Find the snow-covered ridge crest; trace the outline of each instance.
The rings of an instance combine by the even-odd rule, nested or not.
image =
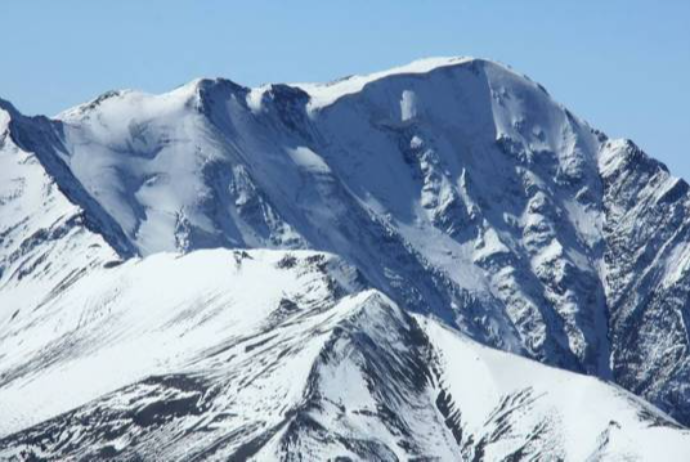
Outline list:
[[[664,460],[680,460],[690,444],[690,435],[668,416],[626,392],[589,377],[579,376],[487,348],[425,316],[412,317],[379,291],[353,286],[354,292],[343,291],[335,274],[347,269],[332,257],[312,252],[233,251],[215,249],[179,256],[161,254],[92,273],[67,291],[65,296],[45,307],[52,314],[34,322],[30,329],[42,333],[16,346],[12,335],[2,346],[22,354],[4,361],[12,365],[0,396],[0,408],[12,411],[0,428],[0,458],[34,456],[48,459],[117,457],[128,460],[131,455],[177,460],[200,459],[283,460],[296,452],[321,461],[345,456],[353,460],[405,460],[421,457],[455,460],[480,456],[497,461],[513,455],[583,460],[589,457],[612,458],[625,454],[648,460],[661,455]],[[60,351],[65,358],[43,360],[41,344],[73,346]],[[53,328],[56,324],[77,325],[64,340]],[[97,374],[86,373],[107,363]],[[269,276],[272,286],[260,285]],[[477,389],[467,374],[482,385]],[[168,278],[155,278],[162,271]]]
[[[683,425],[690,422],[690,353],[687,300],[690,296],[690,195],[687,185],[631,143],[612,141],[561,106],[540,85],[502,65],[480,60],[431,60],[391,71],[319,86],[273,84],[253,90],[222,79],[199,80],[160,96],[131,92],[111,94],[61,119],[13,117],[11,140],[0,153],[9,187],[3,190],[0,211],[11,239],[0,240],[8,258],[0,296],[22,309],[2,311],[0,328],[16,334],[17,342],[32,336],[30,326],[57,321],[55,309],[79,287],[79,299],[97,300],[87,319],[99,318],[129,286],[138,266],[118,260],[141,255],[142,267],[153,268],[159,263],[184,276],[194,266],[193,279],[215,280],[216,273],[204,276],[201,254],[214,261],[230,249],[240,253],[260,248],[289,253],[300,250],[337,255],[355,292],[366,286],[387,296],[356,315],[380,324],[371,307],[395,306],[401,311],[435,319],[474,341],[567,370],[613,382],[662,408]],[[419,339],[408,324],[398,342],[387,339],[379,357],[416,365],[425,351],[404,346]],[[355,348],[369,367],[384,367],[367,346],[340,333],[353,322],[349,317],[330,339],[345,350],[328,350],[336,356]],[[84,273],[113,276],[120,270],[125,277],[97,295]],[[309,292],[307,283],[279,307],[280,317],[293,313]],[[172,290],[171,297],[154,312],[180,309],[189,300]],[[279,445],[288,444],[293,433],[274,427],[264,436]],[[383,394],[404,385],[421,401],[419,382],[384,383]],[[308,408],[289,425],[304,425],[319,416]],[[155,386],[145,380],[141,386],[177,390],[167,378]],[[51,272],[57,255],[64,255],[58,273]],[[385,322],[397,326],[408,318],[392,316]],[[284,364],[277,349],[266,361]],[[317,331],[296,329],[295,340]],[[216,302],[200,299],[200,311]],[[321,288],[339,286],[326,277]],[[20,225],[34,215],[47,218]],[[279,265],[289,269],[293,263],[289,257]],[[346,362],[347,377],[358,377]],[[286,274],[270,269],[271,278]],[[322,372],[344,373],[324,366]],[[136,292],[148,296],[143,284]],[[165,255],[186,255],[178,260]]]
[[[57,114],[54,119],[68,122],[84,118],[103,105],[116,101],[125,101],[133,108],[143,108],[155,112],[175,108],[179,109],[198,106],[205,92],[212,92],[218,89],[229,89],[239,90],[244,88],[229,79],[219,77],[213,78],[199,77],[170,91],[160,94],[156,94],[134,89],[121,89],[108,91],[87,102],[68,109]]]
[[[492,61],[470,57],[435,57],[422,59],[384,71],[361,75],[352,75],[324,83],[290,83],[286,85],[302,89],[310,95],[309,110],[317,110],[330,105],[342,97],[360,92],[367,85],[376,81],[399,75],[421,75],[445,68],[466,65],[472,63],[488,63],[508,69],[507,67]],[[131,89],[112,90],[104,93],[88,102],[66,110],[55,116],[56,119],[68,120],[95,108],[100,104],[112,98],[130,97],[138,99],[163,98],[170,101],[185,101],[198,94],[200,88],[223,84],[228,84],[241,88],[245,88],[251,95],[250,103],[256,106],[264,93],[272,88],[274,84],[268,84],[253,88],[243,87],[228,79],[227,78],[197,78],[168,92],[158,95]]]
[[[425,74],[441,68],[466,64],[477,60],[471,57],[436,57],[417,60],[411,63],[383,71],[365,75],[352,75],[326,83],[298,83],[294,85],[306,91],[311,96],[310,109],[315,110],[332,104],[340,98],[347,95],[359,92],[369,83],[396,75],[408,75]]]
[[[18,116],[18,112],[14,106],[10,102],[0,98],[0,136],[5,135],[9,130],[9,126],[12,118]]]

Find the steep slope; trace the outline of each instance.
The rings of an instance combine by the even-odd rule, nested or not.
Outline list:
[[[612,363],[615,380],[623,386],[670,411],[678,420],[690,422],[690,227],[690,197],[688,185],[685,181],[671,176],[665,166],[650,158],[631,142],[609,142],[605,147],[600,161],[605,190],[606,225],[604,231],[608,244],[604,260],[605,280],[611,315]]]
[[[690,449],[690,434],[667,416],[622,389],[484,347],[426,317],[411,318],[386,297],[372,290],[337,298],[327,275],[344,282],[351,280],[336,261],[315,253],[201,251],[174,260],[168,255],[122,265],[100,291],[88,290],[91,297],[105,297],[108,302],[90,304],[90,312],[106,303],[111,307],[98,322],[83,323],[70,334],[76,345],[59,361],[69,367],[35,365],[11,383],[32,398],[16,401],[15,415],[24,415],[22,430],[0,440],[0,456],[6,459],[34,458],[91,460],[95,458],[189,460],[389,460],[433,459],[450,460],[560,459],[565,460],[605,459],[682,460]],[[172,288],[199,273],[199,266],[212,269],[217,278],[167,292],[167,297],[180,303],[150,300],[144,313],[133,300],[151,296],[149,284],[160,284],[159,271],[167,271]],[[71,410],[34,425],[48,415],[45,405],[59,396],[59,407]],[[29,392],[35,387],[45,391],[47,382],[61,384],[47,396],[37,397]],[[75,286],[64,300],[65,304],[85,290]],[[76,408],[71,396],[87,402]],[[65,393],[67,387],[77,387],[78,393]],[[260,284],[269,277],[275,284]],[[60,412],[54,403],[50,414]]]
[[[476,60],[423,63],[374,78],[340,82],[327,87],[306,87],[314,97],[297,87],[276,85],[250,90],[227,81],[198,80],[167,95],[152,96],[130,91],[111,93],[62,115],[55,125],[63,148],[55,152],[90,194],[114,219],[141,254],[217,246],[311,248],[337,253],[359,267],[377,286],[411,309],[436,313],[482,341],[566,367],[606,376],[609,372],[604,293],[596,273],[599,210],[587,203],[601,193],[594,159],[599,144],[593,133],[556,104],[536,85],[495,64]]]
[[[629,142],[610,140],[555,102],[541,86],[503,66],[480,59],[431,59],[370,76],[355,76],[327,84],[272,85],[251,89],[223,79],[200,79],[161,96],[132,91],[109,92],[54,119],[25,117],[0,100],[0,409],[13,417],[0,423],[4,435],[32,427],[5,440],[10,452],[26,442],[35,452],[61,428],[73,429],[84,419],[134,419],[110,449],[98,445],[103,436],[79,429],[85,439],[49,449],[58,455],[85,451],[150,451],[154,441],[166,441],[174,458],[193,440],[179,434],[176,405],[155,404],[144,416],[171,427],[146,433],[132,408],[115,409],[122,393],[138,405],[163,395],[181,403],[184,420],[204,419],[216,401],[205,401],[213,381],[193,367],[218,367],[201,347],[234,342],[234,324],[247,316],[247,331],[269,338],[283,328],[297,359],[276,349],[263,360],[258,349],[250,360],[280,368],[305,367],[295,390],[265,396],[256,391],[237,392],[267,414],[242,437],[237,421],[198,441],[199,458],[215,447],[221,454],[280,453],[291,449],[373,458],[490,454],[489,458],[527,455],[542,435],[508,432],[517,443],[498,442],[504,423],[491,430],[472,420],[460,424],[452,407],[468,399],[457,379],[444,376],[455,366],[434,338],[425,340],[408,313],[434,318],[466,337],[451,341],[453,352],[479,348],[467,338],[550,365],[612,381],[653,403],[684,424],[690,423],[690,381],[688,185]],[[545,436],[557,456],[623,456],[618,433],[633,440],[646,424],[633,416],[637,412],[674,426],[670,418],[592,380],[565,374],[562,379],[495,392],[495,407],[505,394],[530,416],[530,430],[557,413],[566,396],[547,388],[572,381],[577,389],[597,388],[595,400],[619,402],[591,422],[602,449],[596,454],[591,437],[578,449],[553,442],[576,434],[567,423]],[[371,424],[338,414],[337,426],[322,397],[347,404],[369,399],[324,386],[321,373],[369,383],[376,407],[405,395],[399,409],[376,408],[384,416]],[[292,324],[295,296],[279,301],[283,290],[307,298],[314,307]],[[102,365],[121,357],[138,359],[76,384]],[[242,377],[245,357],[240,355],[221,368],[230,377]],[[236,273],[232,261],[250,258],[263,270]],[[380,308],[393,329],[387,339],[369,330],[384,322],[375,311]],[[447,380],[438,408],[429,405],[427,393]],[[361,378],[342,351],[352,351],[368,369]],[[377,296],[354,295],[350,303],[340,298],[365,287],[375,288]],[[284,274],[273,267],[291,263],[297,254],[298,265]],[[532,364],[509,356],[519,370],[532,371]],[[552,392],[552,398],[536,399],[531,388]],[[313,355],[334,357],[335,371]],[[260,321],[277,309],[284,320]],[[255,296],[259,298],[233,302],[236,293]],[[171,339],[184,336],[188,326],[191,344]],[[279,411],[275,407],[285,394],[292,396]],[[29,390],[36,391],[18,408],[14,407]],[[361,336],[382,347],[358,343]],[[476,415],[491,420],[485,409]]]
[[[11,105],[0,100],[0,334],[13,325],[30,316],[30,311],[53,297],[91,269],[119,259],[117,253],[112,250],[99,234],[90,231],[83,210],[69,201],[60,188],[63,179],[51,177],[46,171],[35,154],[26,151],[16,144],[12,135],[13,125],[22,118]]]
[[[2,380],[0,403],[3,414],[0,431],[7,434],[71,409],[116,389],[153,375],[181,371],[192,366],[213,376],[222,372],[249,377],[267,367],[266,358],[253,365],[259,369],[253,373],[241,364],[251,363],[251,351],[269,342],[279,345],[283,356],[290,352],[289,344],[280,341],[281,325],[295,324],[299,334],[306,336],[311,332],[300,323],[305,320],[316,323],[327,320],[326,308],[330,308],[352,287],[357,287],[356,273],[344,267],[330,257],[313,253],[295,254],[217,250],[194,253],[184,257],[163,254],[143,260],[131,260],[117,267],[94,270],[33,312],[31,317],[22,318],[3,329],[0,366]],[[266,406],[280,406],[280,401],[264,397]],[[288,367],[287,359],[277,367]],[[222,365],[234,358],[238,362]]]
[[[434,322],[421,319],[421,325],[433,345],[439,372],[438,401],[446,411],[447,423],[467,446],[474,445],[473,456],[476,460],[680,460],[688,458],[684,440],[690,433],[642,400],[619,388],[607,385],[595,379],[551,368],[478,345]]]
[[[652,400],[685,421],[690,410],[684,365],[689,351],[682,347],[659,369],[624,359],[618,342],[628,334],[612,334],[611,313],[619,302],[616,291],[634,277],[641,284],[644,268],[622,271],[605,263],[622,261],[617,236],[635,233],[638,203],[613,193],[605,160],[613,143],[553,101],[541,86],[501,66],[478,59],[427,60],[369,77],[353,77],[325,85],[271,85],[251,90],[226,80],[198,80],[160,97],[132,91],[110,92],[51,121],[54,144],[25,142],[66,166],[87,194],[113,222],[110,242],[145,255],[167,250],[189,251],[209,247],[309,248],[336,253],[360,269],[371,283],[410,310],[434,313],[478,341],[564,368],[616,380]],[[654,261],[659,245],[647,246],[657,228],[650,221],[637,245],[648,249],[647,261]],[[623,177],[640,178],[632,187],[644,188],[643,164],[622,163]],[[687,241],[680,233],[666,254],[670,258],[683,254]],[[669,208],[667,227],[674,236],[683,221]],[[657,323],[647,323],[650,345],[666,331]],[[659,297],[653,316],[664,316],[670,297]],[[688,198],[681,180],[677,181],[675,204]],[[680,318],[688,316],[681,296],[676,296]],[[679,337],[688,337],[680,320],[674,328]],[[661,377],[654,387],[646,383],[646,376]],[[30,128],[21,138],[32,141],[35,136]],[[645,304],[638,296],[630,310]],[[681,273],[687,266],[686,259],[679,259]],[[629,332],[640,327],[624,323]]]
[[[274,339],[279,331],[275,326],[286,319],[296,322],[306,311],[316,312],[333,305],[349,284],[348,277],[356,278],[356,272],[337,271],[338,264],[319,254],[294,254],[218,250],[213,252],[197,252],[184,257],[162,254],[143,260],[132,260],[116,267],[93,270],[55,297],[34,307],[30,316],[19,317],[3,329],[0,346],[1,408],[5,417],[0,424],[0,432],[7,434],[73,408],[103,394],[157,373],[164,373],[201,358],[211,367],[219,362],[218,355],[236,344],[248,351],[263,344],[261,338]]]

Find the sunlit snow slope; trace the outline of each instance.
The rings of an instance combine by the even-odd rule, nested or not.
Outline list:
[[[230,457],[285,458],[299,453],[317,461],[341,455],[357,459],[526,459],[548,453],[547,459],[678,458],[690,453],[685,425],[690,423],[690,275],[690,198],[687,185],[628,141],[611,140],[557,104],[541,86],[503,66],[482,59],[431,59],[369,76],[356,76],[325,84],[273,85],[250,89],[224,79],[198,80],[161,96],[116,90],[53,118],[26,118],[0,99],[0,438],[2,456],[153,457],[163,447],[169,459]]]
[[[690,433],[662,412],[620,388],[482,346],[427,317],[411,318],[380,292],[359,287],[356,272],[332,257],[310,252],[206,250],[180,257],[164,254],[92,272],[42,309],[46,313],[31,326],[15,325],[16,331],[31,331],[31,338],[10,335],[3,340],[2,352],[14,352],[2,362],[5,371],[0,406],[11,417],[3,421],[0,455],[3,459],[41,458],[90,460],[111,457],[121,460],[289,460],[296,457],[306,460],[408,460],[420,457],[448,460],[561,459],[575,460],[638,457],[648,460],[682,460],[690,449]]]

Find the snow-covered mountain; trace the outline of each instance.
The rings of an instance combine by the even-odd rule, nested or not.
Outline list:
[[[424,457],[444,460],[611,459],[685,460],[690,451],[690,355],[690,196],[687,185],[629,141],[611,140],[555,102],[541,86],[503,66],[482,59],[430,59],[378,74],[351,77],[327,84],[272,85],[251,89],[226,80],[198,80],[161,96],[129,91],[110,92],[53,118],[28,118],[0,99],[0,457],[216,459],[220,458],[405,460]]]

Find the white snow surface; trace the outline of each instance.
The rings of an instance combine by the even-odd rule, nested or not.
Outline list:
[[[387,70],[366,75],[353,75],[328,83],[303,83],[294,85],[305,90],[310,96],[310,109],[317,110],[330,105],[345,96],[361,92],[365,86],[373,82],[392,76],[426,74],[440,68],[471,62],[474,58],[468,57],[438,57],[418,60],[408,64]]]
[[[540,85],[500,64],[469,58],[429,59],[369,76],[355,76],[327,84],[270,85],[249,89],[225,79],[199,79],[161,96],[129,90],[108,93],[50,119],[25,117],[0,99],[0,458],[23,457],[21,451],[48,458],[149,455],[174,460],[228,458],[271,460],[301,453],[312,459],[396,460],[429,457],[443,460],[525,458],[580,460],[683,460],[690,451],[686,426],[690,420],[690,350],[687,299],[690,294],[690,201],[687,185],[628,141],[608,139],[554,101]]]

